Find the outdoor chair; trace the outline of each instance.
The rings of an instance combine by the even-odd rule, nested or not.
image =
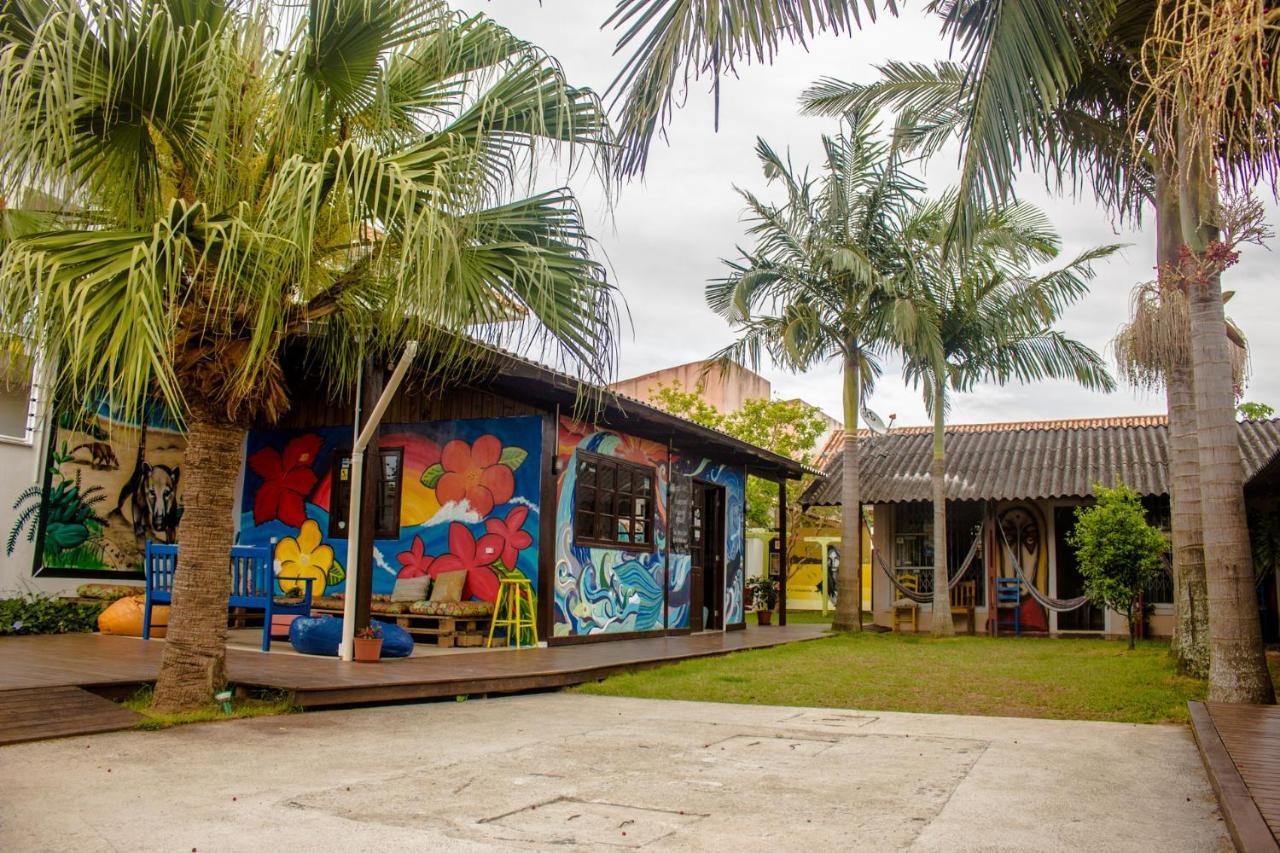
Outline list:
[[[273,571],[272,550],[270,546],[233,546],[230,550],[231,591],[226,607],[264,611],[262,651],[270,651],[274,615],[311,615],[313,578],[282,577],[278,580],[302,583],[304,595],[281,598],[275,594],[276,578]],[[143,639],[150,639],[152,607],[156,604],[171,604],[174,579],[177,565],[178,545],[146,541],[144,556],[145,596],[143,620]]]
[[[955,615],[962,615],[967,619],[968,634],[975,634],[976,588],[976,581],[959,581],[950,591],[950,614],[953,619]]]
[[[1021,627],[1020,619],[1021,613],[1021,580],[1016,577],[1005,577],[1001,576],[995,578],[995,612],[994,631],[997,635],[1002,628],[1012,627],[1016,636],[1020,635]],[[1009,613],[1012,619],[1003,619],[1001,613]]]
[[[893,608],[893,630],[897,631],[900,624],[910,623],[912,632],[918,632],[918,620],[919,608],[918,604],[905,596],[894,601]],[[907,574],[900,578],[899,582],[904,588],[913,592],[919,592],[919,578],[913,574]]]

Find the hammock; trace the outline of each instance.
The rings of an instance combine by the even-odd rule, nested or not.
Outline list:
[[[876,563],[896,590],[905,597],[919,604],[931,604],[933,600],[933,593],[912,590],[900,582],[893,571],[886,566],[881,557],[879,551],[873,548],[872,555]],[[949,577],[947,586],[948,592],[956,586],[965,575],[979,550],[979,546],[982,538],[980,533],[974,539],[968,552],[959,569]],[[870,536],[871,530],[864,517],[863,522]]]
[[[1088,597],[1084,595],[1069,599],[1058,599],[1052,598],[1040,592],[1034,584],[1034,576],[1029,579],[1023,569],[1020,560],[1010,547],[1002,525],[996,524],[1006,553],[1016,574],[1036,602],[1049,610],[1060,613],[1073,611],[1088,603]]]

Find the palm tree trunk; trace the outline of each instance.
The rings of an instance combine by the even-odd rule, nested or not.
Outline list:
[[[1270,704],[1276,699],[1262,643],[1243,493],[1243,473],[1235,415],[1232,377],[1220,277],[1216,272],[1188,282],[1195,403],[1196,409],[1209,621],[1209,700],[1214,701]],[[1202,253],[1219,238],[1211,217],[1218,197],[1208,152],[1193,150],[1179,171],[1181,182],[1181,213],[1184,240],[1195,252]]]
[[[233,544],[235,489],[245,430],[218,417],[215,409],[203,402],[192,406],[187,422],[187,443],[183,459],[184,511],[169,627],[153,702],[156,710],[169,714],[205,705],[225,684],[225,648],[227,628],[227,602],[230,589],[228,548]]]
[[[1180,670],[1195,677],[1206,678],[1209,670],[1208,618],[1199,476],[1199,455],[1192,369],[1188,362],[1179,360],[1168,365],[1164,375],[1168,417],[1172,555],[1175,607],[1174,633],[1171,647]],[[1182,239],[1178,197],[1169,164],[1162,160],[1163,167],[1157,171],[1155,206],[1156,219],[1157,261],[1163,278],[1177,266]],[[1163,287],[1176,288],[1177,281],[1161,281]]]
[[[944,400],[945,390],[942,373],[938,371],[933,390],[933,452],[931,468],[931,478],[933,509],[933,521],[934,581],[931,628],[933,636],[955,636],[955,630],[951,612],[948,582],[945,487],[945,423]]]
[[[837,631],[861,631],[861,514],[858,452],[857,447],[858,411],[860,391],[860,378],[858,361],[855,354],[845,356],[843,372],[844,432],[842,448],[842,484],[840,564],[837,575],[837,598],[832,628]]]

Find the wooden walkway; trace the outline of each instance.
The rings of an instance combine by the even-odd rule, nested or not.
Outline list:
[[[1246,853],[1275,853],[1280,850],[1280,707],[1270,706],[1191,702],[1189,706],[1195,738],[1237,849]]]
[[[444,696],[503,693],[560,687],[587,682],[618,672],[646,668],[682,660],[820,638],[826,626],[803,624],[784,627],[752,628],[741,631],[560,646],[546,648],[426,655],[371,664],[345,663],[335,659],[229,648],[227,664],[229,681],[241,688],[282,690],[291,694],[297,705],[308,707],[360,703],[375,703]],[[90,634],[0,638],[0,698],[10,692],[82,687],[101,692],[122,692],[155,680],[164,642]]]
[[[76,687],[61,686],[0,691],[0,745],[75,735],[115,731],[130,728],[142,720],[142,716],[110,700]]]

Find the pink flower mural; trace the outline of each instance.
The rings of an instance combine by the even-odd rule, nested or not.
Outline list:
[[[489,535],[497,536],[503,541],[500,557],[503,566],[509,569],[515,569],[520,551],[530,546],[533,540],[531,534],[521,529],[529,513],[528,507],[517,506],[510,511],[504,520],[491,518],[484,522]]]
[[[281,452],[269,446],[256,451],[247,459],[249,468],[263,480],[254,497],[253,506],[254,524],[260,524],[276,519],[291,527],[300,528],[307,519],[304,505],[307,497],[316,484],[318,478],[312,467],[324,441],[320,435],[309,433],[290,439]]]
[[[430,570],[435,558],[424,553],[425,546],[421,536],[415,536],[411,545],[410,550],[399,553],[396,558],[402,567],[397,574],[397,578],[412,578],[430,574]]]
[[[501,441],[493,435],[483,435],[470,445],[461,440],[450,441],[442,448],[441,465],[443,471],[435,485],[436,495],[442,504],[465,499],[472,510],[481,516],[488,515],[495,506],[509,501],[513,495],[515,486],[512,463],[505,460]],[[520,457],[521,462],[525,455],[522,451]]]
[[[491,602],[497,600],[498,580],[492,566],[503,550],[504,544],[502,537],[492,533],[486,533],[477,540],[465,524],[454,522],[450,526],[448,536],[450,552],[436,558],[429,567],[429,574],[434,578],[442,573],[462,570],[468,572],[463,591],[463,600],[474,597]]]

